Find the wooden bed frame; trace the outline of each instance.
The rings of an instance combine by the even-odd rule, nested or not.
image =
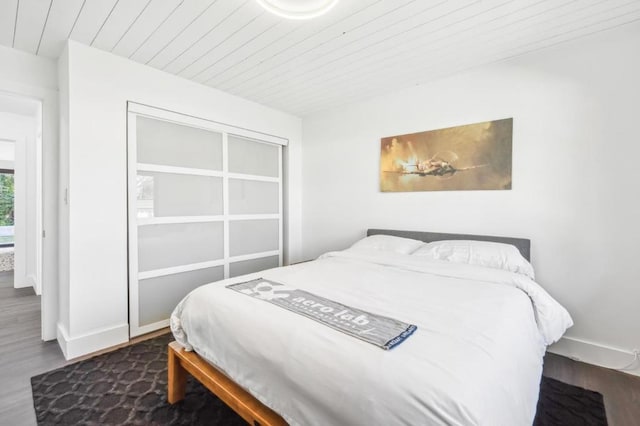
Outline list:
[[[278,426],[287,425],[286,421],[279,415],[261,402],[215,367],[194,352],[187,352],[178,342],[170,342],[168,350],[168,403],[174,404],[184,399],[188,374],[190,374],[250,424],[254,426]],[[381,234],[411,238],[429,242],[444,240],[478,240],[511,244],[517,247],[526,259],[530,261],[530,240],[517,238],[454,234],[368,229],[367,236]]]
[[[190,374],[250,424],[257,426],[275,426],[288,425],[285,420],[246,391],[209,363],[193,352],[188,352],[176,341],[169,343],[168,354],[168,403],[173,404],[184,399],[186,389],[187,373]]]

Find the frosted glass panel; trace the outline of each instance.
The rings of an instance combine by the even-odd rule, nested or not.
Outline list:
[[[142,280],[139,281],[139,321],[140,325],[145,325],[167,319],[180,300],[192,290],[202,285],[223,279],[224,269],[221,267],[210,268]]]
[[[233,173],[238,173],[274,177],[279,177],[279,150],[278,146],[270,144],[257,142],[230,135],[228,137],[228,149],[229,171]]]
[[[279,256],[272,256],[268,257],[238,262],[230,263],[230,277],[233,277],[247,274],[277,267],[279,266]]]
[[[131,104],[128,114],[130,154],[128,164],[128,194],[130,289],[129,305],[130,335],[135,336],[151,331],[168,318],[179,301],[194,288],[207,283],[278,267],[281,259],[281,230],[283,217],[282,196],[282,146],[262,141],[259,133],[219,125],[220,131],[206,130],[212,123],[192,116],[186,122],[183,115],[150,107]],[[191,265],[208,267],[193,271]],[[238,257],[245,259],[257,256],[264,257],[240,261]],[[230,130],[243,135],[234,135]]]
[[[271,182],[252,181],[248,180],[229,179],[229,205],[231,214],[275,214],[279,213],[279,184]]]
[[[219,215],[223,213],[223,199],[222,178],[190,175],[148,172],[138,172],[137,179],[137,218],[144,218],[174,216],[192,216]]]
[[[222,170],[222,134],[206,130],[139,116],[136,121],[137,129],[137,162],[144,163],[215,170]]]
[[[219,222],[204,223],[168,224],[140,226],[138,230],[138,261],[139,271],[145,271],[221,259],[223,258],[223,223]]]
[[[229,224],[229,238],[230,252],[231,256],[235,256],[275,250],[279,249],[279,221],[277,220],[254,220],[232,221]]]

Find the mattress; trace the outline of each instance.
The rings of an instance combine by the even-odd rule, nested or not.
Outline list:
[[[326,254],[316,261],[265,271],[202,286],[185,297],[172,314],[171,325],[176,340],[188,350],[194,350],[292,425],[368,425],[372,424],[489,425],[531,425],[535,415],[544,354],[547,345],[560,338],[571,322],[569,314],[536,283],[524,275],[482,267],[416,259],[409,256],[348,250]],[[270,303],[241,294],[224,286],[260,277],[300,289],[352,307],[417,325],[415,333],[400,345],[387,351]]]

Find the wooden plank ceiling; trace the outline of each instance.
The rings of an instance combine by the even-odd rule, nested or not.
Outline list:
[[[268,13],[253,0],[1,0],[0,5],[0,44],[55,59],[68,38],[299,116],[429,81],[455,72],[527,53],[640,20],[640,0],[342,0],[327,15],[308,21],[287,20]]]

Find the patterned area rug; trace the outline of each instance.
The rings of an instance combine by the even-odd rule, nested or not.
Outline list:
[[[534,426],[562,425],[607,426],[607,421],[603,398],[602,394],[579,387],[567,384],[557,380],[543,376],[542,381]]]
[[[166,402],[167,375],[166,371],[167,345],[172,336],[167,334],[31,378],[36,417],[39,425],[211,425],[238,426],[247,424],[241,418],[194,379],[189,378],[185,400],[172,406]],[[584,425],[596,426],[607,425],[603,399],[601,394],[543,377],[535,426]]]

